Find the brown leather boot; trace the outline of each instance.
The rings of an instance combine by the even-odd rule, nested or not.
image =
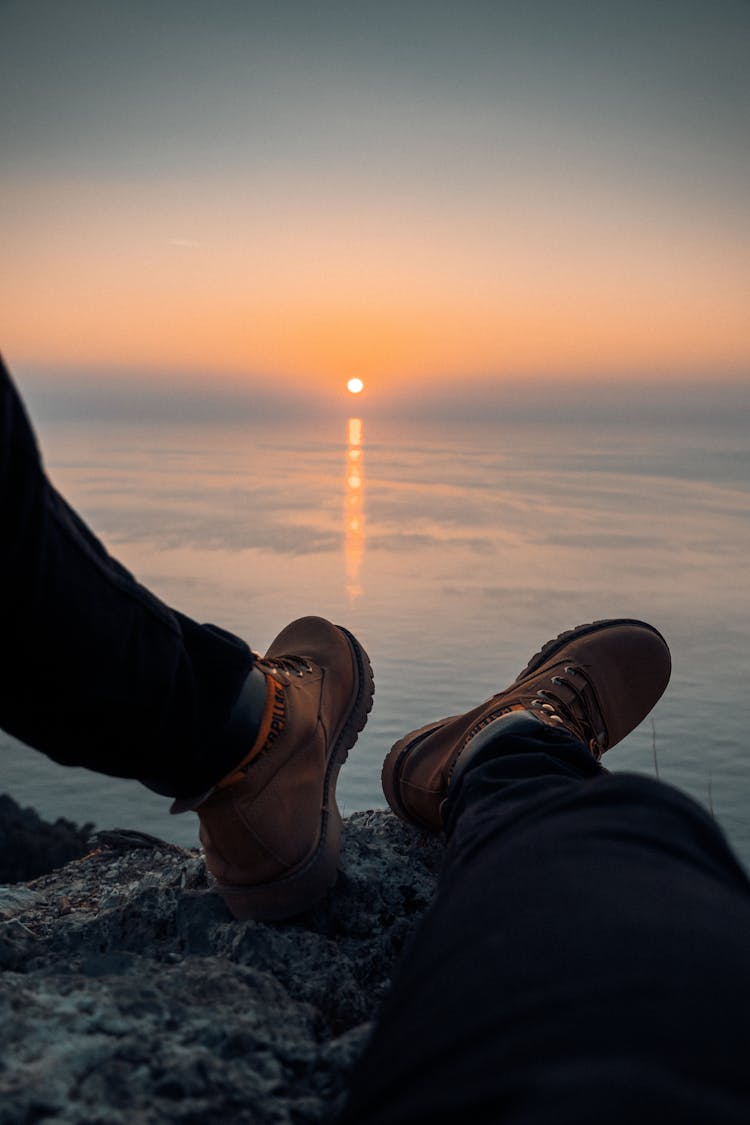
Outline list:
[[[390,807],[402,819],[425,830],[438,831],[443,827],[440,812],[458,760],[472,738],[492,721],[514,710],[527,710],[547,724],[564,727],[586,744],[597,761],[645,718],[667,686],[672,668],[667,643],[655,628],[637,620],[619,619],[594,622],[565,632],[544,645],[507,689],[464,714],[443,719],[411,732],[395,743],[385,760],[382,773],[383,790]]]
[[[336,879],[341,821],[335,798],[335,785],[340,768],[366,722],[373,701],[373,677],[367,653],[348,631],[320,618],[308,617],[289,624],[272,643],[265,656],[257,659],[252,674],[266,677],[266,697],[257,737],[245,759],[199,804],[200,836],[209,869],[224,900],[237,919],[278,920],[297,914],[317,902]]]

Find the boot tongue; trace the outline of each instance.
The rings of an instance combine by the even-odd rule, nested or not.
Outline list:
[[[240,780],[254,760],[266,749],[271,747],[278,739],[286,727],[287,714],[286,695],[283,684],[272,675],[264,676],[260,669],[254,668],[250,674],[259,677],[249,689],[245,700],[240,700],[233,711],[227,734],[235,738],[237,742],[242,738],[244,755],[237,763],[217,784],[216,788],[224,788]],[[262,698],[262,710],[258,707]]]

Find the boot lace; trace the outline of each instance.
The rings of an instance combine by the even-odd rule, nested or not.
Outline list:
[[[268,658],[254,652],[255,665],[265,672],[273,675],[277,675],[286,680],[293,676],[300,677],[313,672],[313,666],[310,661],[303,657],[293,655]]]
[[[592,754],[598,762],[607,748],[608,740],[606,726],[596,701],[596,695],[591,680],[583,669],[577,666],[569,665],[564,668],[565,675],[553,675],[549,683],[564,690],[559,694],[553,690],[539,689],[528,707],[543,712],[545,721],[572,729],[587,744]]]

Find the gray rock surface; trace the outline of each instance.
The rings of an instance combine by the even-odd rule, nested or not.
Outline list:
[[[257,1125],[331,1121],[341,1101],[350,1069],[362,1051],[398,955],[431,898],[442,852],[441,842],[417,834],[385,812],[365,812],[347,819],[338,883],[321,905],[288,924],[237,923],[208,884],[201,854],[132,833],[100,833],[94,852],[28,884],[0,888],[0,1125],[34,1122],[69,1122],[78,1125],[233,1122]]]

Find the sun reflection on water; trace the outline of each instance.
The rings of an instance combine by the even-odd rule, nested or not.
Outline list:
[[[344,544],[346,587],[347,594],[352,601],[361,596],[360,573],[364,551],[365,535],[363,495],[363,424],[360,418],[350,417],[347,422],[346,471],[345,479],[346,483],[344,517]]]

